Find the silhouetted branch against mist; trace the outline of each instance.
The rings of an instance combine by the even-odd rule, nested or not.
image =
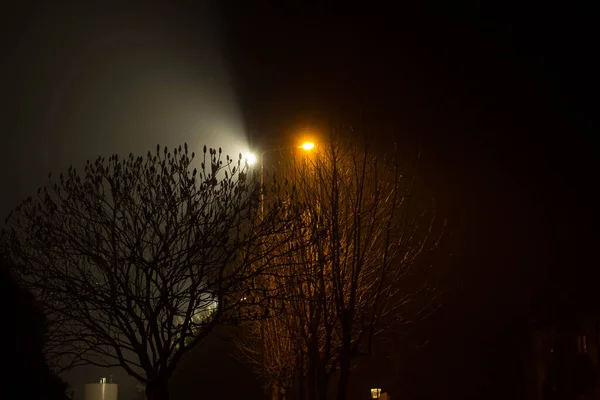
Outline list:
[[[264,258],[284,244],[267,238],[280,231],[279,239],[286,240],[289,223],[278,210],[283,201],[269,203],[264,213],[258,214],[259,184],[241,157],[234,159],[222,154],[221,150],[203,148],[199,165],[186,145],[170,150],[158,147],[144,157],[131,154],[124,158],[115,155],[86,163],[81,174],[74,166],[39,190],[15,209],[8,218],[3,241],[11,258],[20,266],[19,278],[45,306],[45,310],[53,326],[47,348],[48,357],[64,368],[88,364],[102,366],[119,365],[141,382],[145,383],[152,398],[165,397],[167,381],[182,356],[201,341],[218,323],[237,322],[251,314],[239,311],[249,307],[243,300],[250,289],[250,277],[265,274],[269,265]]]

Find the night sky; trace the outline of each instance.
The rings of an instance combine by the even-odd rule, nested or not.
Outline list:
[[[439,310],[423,322],[408,327],[399,348],[401,362],[395,382],[387,385],[396,398],[448,398],[452,392],[466,398],[481,396],[489,385],[487,353],[502,341],[502,331],[540,304],[555,311],[598,306],[593,282],[598,276],[593,255],[597,214],[596,167],[598,154],[597,83],[594,38],[598,36],[591,9],[502,2],[500,7],[462,1],[443,6],[384,8],[301,4],[266,6],[269,3],[171,6],[64,5],[29,3],[2,13],[3,29],[0,160],[0,210],[3,215],[44,182],[49,171],[57,172],[103,154],[145,152],[159,143],[171,146],[187,141],[194,148],[206,143],[234,152],[278,146],[294,140],[294,135],[306,128],[324,132],[328,126],[353,125],[380,149],[399,142],[402,154],[416,167],[418,198],[448,224],[442,245],[426,260],[432,264],[423,274],[438,293]],[[99,372],[90,370],[70,376],[73,385],[97,379]]]

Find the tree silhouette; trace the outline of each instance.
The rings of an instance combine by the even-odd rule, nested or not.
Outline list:
[[[44,303],[53,324],[47,351],[60,370],[81,365],[120,366],[145,386],[148,399],[168,399],[168,381],[181,358],[207,336],[217,324],[253,317],[247,310],[252,287],[247,284],[251,277],[263,274],[277,266],[268,257],[280,244],[263,238],[275,232],[283,232],[279,237],[284,241],[287,222],[279,217],[279,202],[269,203],[264,213],[258,214],[259,186],[240,156],[235,160],[205,146],[199,169],[193,168],[194,156],[185,145],[170,152],[157,146],[156,153],[137,158],[131,154],[122,161],[117,155],[86,163],[83,176],[73,168],[23,203],[8,217],[5,235],[10,257],[24,267],[19,270],[19,279]]]
[[[429,242],[433,246],[437,241],[430,241],[433,219],[424,215],[419,206],[416,211],[411,209],[413,181],[402,176],[399,161],[395,152],[387,158],[334,133],[315,153],[295,160],[283,169],[294,190],[291,200],[303,216],[294,220],[294,239],[286,243],[297,245],[298,249],[278,255],[280,270],[263,281],[262,285],[270,288],[271,297],[265,306],[269,311],[267,320],[247,324],[247,336],[237,340],[241,355],[252,363],[272,386],[283,386],[284,391],[273,391],[278,397],[297,384],[301,398],[325,400],[331,376],[338,372],[337,399],[346,399],[352,359],[368,350],[369,340],[391,326],[406,321],[406,305],[430,290],[425,283],[408,289],[401,286],[401,280]],[[276,234],[270,237],[279,241]]]

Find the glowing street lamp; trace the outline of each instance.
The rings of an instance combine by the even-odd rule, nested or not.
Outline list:
[[[308,151],[308,150],[312,150],[315,146],[315,143],[313,142],[305,142],[298,148],[301,148]]]
[[[256,163],[257,159],[256,155],[252,153],[247,153],[246,156],[246,158],[248,165],[252,166],[253,165]]]
[[[381,389],[379,388],[373,388],[369,391],[371,391],[371,398],[374,399],[379,399],[381,394]]]

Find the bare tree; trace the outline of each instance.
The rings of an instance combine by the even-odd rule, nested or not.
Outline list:
[[[424,286],[402,291],[401,279],[423,250],[431,231],[433,220],[410,210],[413,181],[402,177],[396,151],[387,157],[380,157],[370,149],[334,135],[314,154],[296,161],[286,169],[286,175],[295,189],[291,198],[302,210],[303,218],[298,219],[294,241],[303,241],[302,251],[282,253],[279,264],[288,266],[287,274],[273,275],[269,285],[281,295],[271,298],[270,308],[277,311],[270,318],[277,329],[253,329],[255,348],[266,342],[271,349],[280,349],[277,355],[282,361],[295,357],[301,382],[306,382],[306,390],[300,397],[324,400],[327,396],[327,387],[333,372],[338,371],[337,399],[346,399],[352,359],[363,352],[372,338],[390,326],[403,321],[403,309]],[[242,351],[263,374],[276,375],[274,368],[284,363],[269,359],[266,366],[249,351],[251,336],[240,344]]]
[[[265,381],[265,388],[270,398],[282,400],[288,398],[293,389],[298,389],[299,398],[304,398],[308,371],[311,371],[308,360],[327,362],[331,357],[318,357],[322,354],[328,354],[324,347],[332,338],[332,324],[323,323],[326,317],[322,315],[323,302],[318,299],[322,290],[317,259],[318,255],[315,251],[314,223],[303,204],[297,200],[293,200],[292,214],[296,216],[290,226],[291,235],[286,238],[286,243],[273,256],[279,267],[268,274],[261,275],[254,280],[254,285],[263,289],[264,300],[259,302],[263,311],[261,319],[243,323],[244,330],[242,334],[236,337],[236,344],[242,360],[250,362]],[[267,240],[281,241],[280,233],[273,233]],[[317,357],[307,357],[307,351],[312,351]],[[289,208],[282,208],[279,212],[286,213]],[[317,393],[312,393],[311,398],[315,397]]]
[[[290,336],[288,327],[281,317],[285,318],[289,314],[284,314],[276,317],[272,316],[246,323],[242,332],[235,336],[235,342],[242,360],[250,363],[260,375],[264,382],[264,388],[268,398],[275,399],[286,399],[292,389],[294,381],[298,374],[298,368],[303,368],[298,363],[297,346],[294,342],[297,337]]]
[[[123,161],[116,155],[86,163],[83,177],[70,167],[67,174],[40,190],[35,198],[29,198],[10,214],[3,236],[10,256],[17,265],[22,265],[19,278],[43,303],[52,326],[47,350],[49,359],[57,362],[57,368],[68,369],[79,365],[120,366],[145,386],[148,399],[168,399],[168,381],[181,358],[208,335],[218,323],[237,321],[250,315],[239,311],[248,307],[249,279],[265,273],[269,256],[279,244],[262,239],[276,231],[283,240],[287,229],[275,202],[258,219],[259,189],[242,159],[222,158],[221,150],[204,150],[199,170],[193,167],[194,153],[189,154],[186,145],[170,152],[157,146],[156,153],[141,157],[130,155]]]

